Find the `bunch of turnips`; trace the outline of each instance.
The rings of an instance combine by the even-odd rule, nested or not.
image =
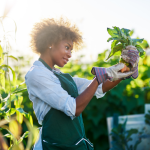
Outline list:
[[[134,39],[130,37],[131,33],[131,30],[123,28],[121,29],[118,27],[113,27],[112,29],[108,28],[107,29],[108,32],[111,37],[107,40],[107,42],[112,41],[111,48],[111,50],[106,60],[109,60],[112,56],[116,56],[114,55],[120,56],[119,64],[116,65],[109,68],[103,68],[93,67],[91,71],[92,73],[92,74],[96,75],[97,79],[98,79],[99,83],[104,81],[107,79],[114,81],[120,79],[123,75],[124,77],[124,73],[129,73],[129,76],[125,78],[129,78],[131,77],[135,79],[138,77],[138,67],[139,57],[143,57],[145,56],[145,52],[140,45],[143,41],[143,39]],[[102,78],[100,80],[99,75],[102,74],[103,74]]]
[[[145,53],[145,52],[140,45],[140,43],[142,43],[144,39],[137,39],[131,38],[132,31],[128,29],[122,28],[121,30],[120,28],[115,26],[113,29],[107,28],[107,30],[110,36],[111,36],[107,41],[107,42],[112,41],[111,47],[111,51],[107,59],[105,60],[107,60],[111,57],[115,55],[121,56],[119,62],[121,62],[125,64],[125,67],[120,71],[123,72],[133,70],[135,70],[135,67],[137,67],[139,59],[139,57],[144,57]]]

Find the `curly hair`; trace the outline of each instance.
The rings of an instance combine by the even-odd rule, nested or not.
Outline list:
[[[83,43],[82,35],[81,33],[75,24],[73,25],[72,26],[70,22],[67,18],[66,20],[61,17],[61,18],[57,20],[53,18],[51,20],[50,18],[44,19],[39,22],[35,24],[31,32],[31,37],[30,46],[34,53],[41,54],[49,47],[47,46],[55,44],[54,45],[58,43],[62,40],[72,40],[73,42],[73,49],[76,50],[80,49]]]

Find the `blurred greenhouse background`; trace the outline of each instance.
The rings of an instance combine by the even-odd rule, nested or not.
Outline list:
[[[119,59],[117,56],[112,58],[107,62],[104,61],[110,50],[110,46],[107,42],[108,37],[106,28],[114,25],[127,28],[134,30],[133,36],[141,38],[146,38],[142,44],[143,49],[146,51],[146,57],[142,59],[140,57],[139,68],[139,76],[136,80],[128,79],[123,81],[113,89],[106,93],[104,97],[99,99],[94,97],[83,112],[83,119],[87,137],[94,145],[95,150],[109,150],[108,132],[106,118],[111,116],[115,113],[121,115],[140,114],[144,114],[144,105],[150,103],[150,40],[149,31],[150,19],[146,17],[150,11],[147,9],[148,1],[144,0],[142,2],[133,0],[130,4],[133,6],[137,4],[137,9],[133,8],[132,15],[125,16],[125,12],[119,12],[118,17],[116,17],[117,11],[114,9],[114,20],[109,18],[113,16],[106,13],[106,16],[101,14],[104,10],[103,6],[110,9],[109,11],[114,7],[120,11],[122,5],[128,5],[121,1],[115,0],[112,6],[112,2],[108,1],[108,7],[106,2],[96,0],[92,3],[91,8],[92,10],[96,9],[92,15],[92,11],[89,12],[91,1],[79,1],[69,0],[71,1],[64,0],[64,2],[57,0],[58,6],[57,8],[56,2],[43,0],[45,1],[38,0],[38,1],[31,0],[31,3],[23,1],[24,0],[18,2],[17,0],[12,1],[6,0],[8,1],[0,1],[3,5],[0,6],[0,8],[4,7],[1,14],[0,23],[0,83],[0,149],[8,149],[8,147],[14,150],[24,150],[22,149],[30,150],[38,137],[38,129],[40,126],[38,123],[33,110],[32,102],[29,100],[28,95],[24,81],[24,76],[33,63],[38,57],[32,53],[29,47],[29,33],[31,28],[28,24],[27,18],[24,18],[24,25],[19,22],[18,20],[25,16],[25,12],[17,18],[16,15],[24,3],[26,9],[28,4],[32,19],[30,25],[31,25],[40,18],[47,17],[56,17],[60,15],[65,15],[70,19],[77,23],[84,36],[85,42],[85,46],[81,51],[72,53],[74,56],[64,68],[60,68],[62,72],[71,74],[71,76],[76,76],[92,80],[94,76],[90,73],[93,66],[102,67],[108,67],[118,63]],[[59,9],[59,13],[53,12],[53,14],[47,11],[38,14],[39,16],[35,15],[40,5],[42,3],[40,12],[44,10],[44,5],[49,5],[49,9],[52,7]],[[79,12],[72,14],[72,18],[68,15],[68,11],[63,11],[68,8],[69,12],[74,3],[76,7],[75,11],[79,5]],[[32,15],[31,8],[34,12],[34,4],[35,6],[35,11]],[[90,23],[87,21],[89,14]],[[99,5],[100,12],[99,12],[97,6]],[[142,11],[139,12],[140,5]],[[87,11],[82,13],[82,9]],[[24,33],[23,28],[27,28]],[[63,9],[59,6],[64,6],[64,9]],[[98,19],[99,13],[101,17]],[[97,16],[97,20],[93,18]],[[138,16],[141,20],[137,20]],[[123,17],[121,19],[121,13]],[[38,18],[34,18],[34,14],[35,16]]]

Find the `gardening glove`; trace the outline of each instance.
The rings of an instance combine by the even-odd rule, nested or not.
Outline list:
[[[130,65],[132,66],[131,71],[134,71],[134,74],[131,75],[134,79],[138,77],[138,67],[139,57],[139,53],[137,49],[135,49],[137,48],[131,45],[128,46],[126,46],[126,48],[122,50],[121,58],[128,63],[132,64]]]
[[[117,64],[108,68],[94,67],[92,68],[91,72],[94,76],[95,74],[99,84],[107,80],[108,79],[111,81],[116,81],[116,80],[124,78],[129,76],[133,74],[135,72],[133,71],[123,73],[119,72],[123,67],[124,69],[124,64],[122,63],[118,63],[120,64]]]

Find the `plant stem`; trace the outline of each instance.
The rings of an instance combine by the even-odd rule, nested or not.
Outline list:
[[[126,145],[127,150],[131,150],[130,149],[127,144],[127,142],[125,142],[125,147]]]
[[[12,142],[10,139],[10,145],[11,147]]]
[[[11,109],[11,83],[10,79],[9,68],[7,73],[8,73],[9,86],[9,95],[10,93],[9,102],[9,109]],[[7,64],[9,67],[8,62],[8,52],[7,55]],[[7,50],[7,45],[6,48]]]

